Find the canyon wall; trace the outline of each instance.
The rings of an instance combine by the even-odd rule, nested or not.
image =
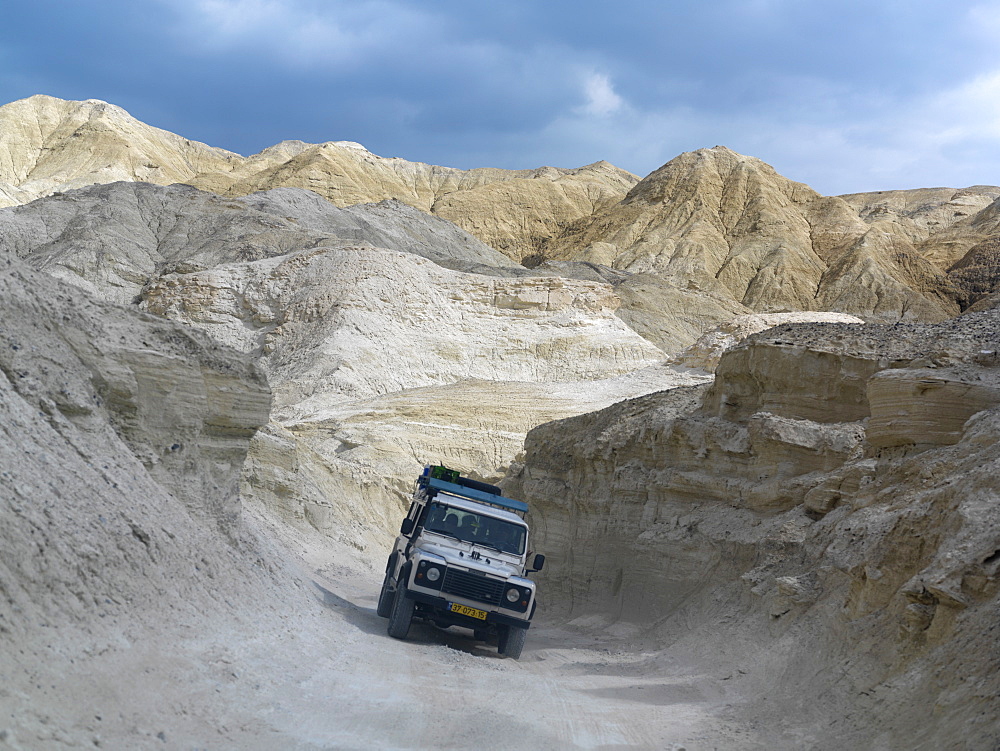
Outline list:
[[[761,696],[753,711],[769,718],[775,705],[796,716],[817,728],[803,743],[818,748],[919,746],[987,748],[996,738],[998,656],[992,646],[1000,607],[1000,484],[1000,352],[1000,318],[994,310],[934,325],[858,326],[815,324],[778,327],[752,337],[722,356],[713,385],[673,390],[614,405],[606,410],[538,427],[529,433],[523,463],[513,468],[504,490],[530,502],[536,548],[549,556],[539,580],[547,605],[581,628],[600,628],[634,642],[670,643],[674,656],[707,656],[730,668],[746,690]]]
[[[162,743],[155,733],[186,746],[220,734],[205,716],[205,672],[217,669],[204,654],[262,637],[280,638],[288,612],[312,607],[295,573],[243,512],[238,485],[253,433],[269,419],[270,393],[264,376],[252,362],[192,328],[93,299],[78,288],[32,270],[0,252],[0,670],[0,746],[13,749],[98,746],[143,748]]]

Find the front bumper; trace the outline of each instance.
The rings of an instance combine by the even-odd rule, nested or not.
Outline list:
[[[442,597],[428,594],[412,589],[407,589],[407,595],[413,600],[428,606],[435,611],[435,616],[440,615],[455,624],[472,628],[481,628],[485,621],[455,613],[449,610],[449,604],[454,601]],[[526,629],[530,626],[530,621],[486,609],[487,605],[474,603],[470,606],[487,611],[486,624],[514,626]]]

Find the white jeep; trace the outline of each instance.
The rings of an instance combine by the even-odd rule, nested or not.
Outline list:
[[[378,615],[389,619],[388,635],[404,639],[414,617],[429,621],[442,628],[456,625],[472,629],[476,638],[484,641],[497,636],[499,654],[518,659],[535,609],[535,584],[525,576],[542,568],[544,555],[536,555],[528,568],[528,527],[523,518],[528,504],[502,496],[499,488],[460,476],[456,471],[432,465],[418,478],[411,505],[390,555],[377,607]]]

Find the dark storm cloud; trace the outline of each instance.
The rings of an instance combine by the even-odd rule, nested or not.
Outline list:
[[[721,143],[771,162],[781,172],[827,193],[919,185],[1000,182],[1000,65],[995,58],[995,40],[1000,32],[1000,8],[996,2],[806,2],[802,0],[733,0],[701,3],[595,2],[344,2],[312,0],[160,0],[81,3],[39,0],[10,7],[0,30],[0,101],[10,101],[40,92],[69,99],[101,98],[118,104],[145,122],[224,148],[250,154],[283,139],[359,141],[378,154],[462,167],[576,166],[604,159],[643,175],[684,150]]]

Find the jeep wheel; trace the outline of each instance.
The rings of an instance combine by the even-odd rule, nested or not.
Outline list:
[[[390,636],[399,639],[405,639],[409,630],[414,610],[414,601],[407,596],[405,584],[400,583],[397,587],[392,604],[387,631]]]
[[[390,575],[387,570],[382,586],[377,606],[377,615],[384,618],[388,618],[391,614],[393,602],[393,592],[389,587]]]
[[[501,632],[498,644],[498,653],[514,659],[519,659],[523,648],[527,629],[514,626],[508,626]]]

